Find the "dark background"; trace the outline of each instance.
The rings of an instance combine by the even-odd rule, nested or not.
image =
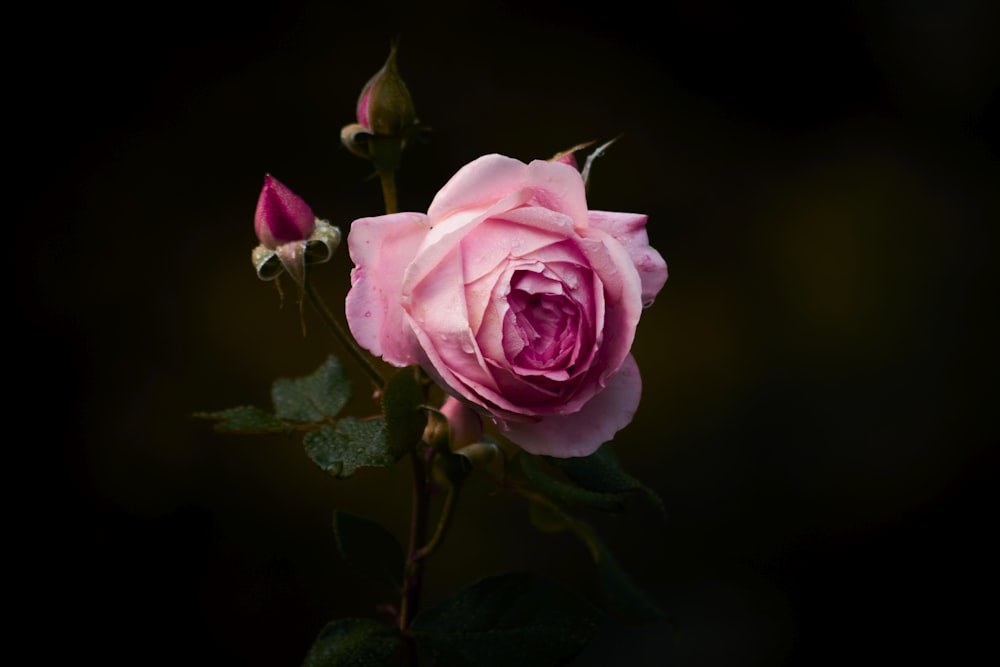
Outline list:
[[[8,219],[9,366],[8,500],[11,607],[36,665],[76,659],[107,665],[297,665],[325,620],[372,613],[380,598],[339,560],[329,525],[334,507],[366,514],[404,536],[409,493],[406,467],[333,481],[313,466],[295,440],[223,437],[190,414],[245,404],[267,406],[271,380],[310,373],[335,347],[311,315],[303,338],[294,308],[252,273],[253,212],[265,172],[281,179],[335,225],[380,212],[381,196],[365,164],[338,145],[361,88],[400,37],[399,64],[430,138],[407,153],[399,179],[401,208],[421,211],[456,168],[486,152],[542,159],[582,141],[622,137],[594,167],[591,207],[648,213],[649,236],[670,265],[670,280],[640,325],[635,351],[646,385],[639,414],[614,445],[626,468],[663,496],[669,517],[663,525],[642,510],[598,525],[626,567],[669,613],[668,621],[640,629],[608,625],[574,665],[750,665],[897,664],[916,657],[959,665],[987,647],[995,629],[994,531],[996,291],[992,284],[998,210],[997,5],[985,1],[736,3],[730,1],[602,4],[499,2],[443,6],[285,2],[262,7],[181,0],[170,4],[49,6],[8,14],[6,48]],[[588,590],[594,582],[586,552],[573,538],[540,534],[528,526],[523,505],[476,482],[466,492],[451,536],[428,567],[428,605],[476,577],[513,568],[537,570]],[[330,302],[346,293],[350,261],[344,251],[316,274]]]

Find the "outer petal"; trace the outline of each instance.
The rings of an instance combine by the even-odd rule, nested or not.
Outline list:
[[[462,167],[436,194],[428,209],[428,216],[436,220],[458,210],[488,207],[520,188],[523,182],[526,165],[518,160],[497,154],[490,154],[478,158]]]
[[[667,264],[661,255],[649,245],[648,236],[646,229],[647,215],[601,211],[589,211],[590,225],[609,234],[622,244],[631,257],[639,274],[642,285],[642,300],[644,304],[649,305],[664,285],[668,277]]]
[[[401,288],[404,270],[411,262],[428,230],[427,217],[419,213],[399,213],[382,216],[358,219],[352,223],[348,238],[350,256],[355,266],[351,273],[352,286],[346,298],[346,315],[351,332],[360,345],[375,355],[396,366],[406,366],[417,362],[417,342],[401,308]]]
[[[533,191],[529,203],[569,215],[576,226],[587,227],[586,193],[582,178],[577,170],[565,163],[536,160],[527,165],[515,159],[496,154],[491,154],[479,158],[462,167],[435,196],[428,210],[428,215],[433,221],[459,210],[489,206],[517,190],[526,188]]]
[[[603,391],[594,396],[578,413],[546,417],[535,423],[509,423],[500,426],[506,429],[505,436],[529,453],[564,458],[588,456],[594,452],[603,444],[613,439],[614,435],[632,421],[641,397],[641,378],[636,360],[629,353],[618,372]]]

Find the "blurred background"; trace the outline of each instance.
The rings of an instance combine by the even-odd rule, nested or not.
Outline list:
[[[106,665],[297,666],[326,620],[371,613],[382,598],[339,559],[330,526],[334,508],[364,514],[405,537],[409,493],[407,468],[365,471],[346,482],[325,477],[294,440],[221,436],[191,414],[248,404],[268,407],[271,381],[311,373],[337,347],[310,313],[303,338],[295,306],[253,275],[253,213],[265,172],[283,181],[335,225],[381,212],[381,194],[365,163],[339,146],[339,129],[352,121],[357,95],[399,37],[399,67],[430,134],[405,155],[399,179],[401,209],[422,211],[453,171],[479,155],[497,151],[525,160],[548,157],[579,142],[623,136],[593,167],[591,207],[649,214],[648,235],[670,265],[670,279],[640,325],[635,350],[646,386],[639,413],[613,445],[625,468],[663,497],[667,521],[638,509],[596,525],[630,573],[669,614],[650,627],[605,626],[575,665],[753,666],[898,663],[917,657],[959,663],[985,649],[994,629],[995,554],[990,547],[997,462],[994,249],[998,216],[998,6],[985,0],[611,3],[510,2],[348,5],[295,0],[264,6],[182,0],[135,6],[76,5],[14,10],[8,21],[6,151],[15,186],[8,331],[13,337],[9,452],[11,587],[26,592],[11,602],[39,664],[79,658]],[[592,593],[594,574],[585,549],[573,537],[535,533],[520,502],[475,482],[466,491],[452,533],[428,567],[428,606],[478,576],[513,569],[538,570]],[[344,251],[314,274],[330,303],[346,295],[350,261]]]

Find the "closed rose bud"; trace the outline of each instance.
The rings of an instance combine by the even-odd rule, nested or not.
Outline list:
[[[396,63],[396,45],[393,44],[385,64],[365,85],[359,97],[356,110],[358,124],[371,134],[397,137],[404,140],[416,125],[416,114],[411,96],[405,83],[400,76]]]
[[[341,129],[341,142],[350,152],[373,163],[377,172],[384,175],[393,173],[398,169],[403,151],[419,129],[412,98],[406,85],[399,74],[396,64],[397,46],[393,44],[385,64],[364,86],[357,102],[356,111],[357,122],[346,125]]]
[[[307,239],[315,229],[316,219],[312,210],[304,200],[268,173],[259,196],[255,216],[255,232],[262,245],[269,249],[274,249],[283,244]]]
[[[457,449],[478,441],[483,436],[483,424],[480,415],[450,395],[444,402],[439,411],[447,418],[451,435],[451,444],[453,449]]]
[[[285,271],[297,283],[304,286],[306,265],[323,263],[329,260],[341,242],[340,230],[327,222],[316,218],[310,206],[300,197],[268,173],[258,199],[254,221],[255,231],[260,244],[253,250],[251,260],[261,280],[273,280]]]

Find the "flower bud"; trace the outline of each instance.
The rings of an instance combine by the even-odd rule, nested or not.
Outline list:
[[[251,259],[259,278],[266,281],[273,280],[286,271],[297,284],[304,285],[306,265],[323,263],[329,260],[341,243],[341,231],[326,221],[316,218],[309,204],[268,173],[259,197],[255,215],[255,231],[260,243],[253,251]]]
[[[584,181],[585,186],[589,186],[589,177],[593,161],[597,158],[602,156],[608,147],[620,137],[620,135],[603,144],[594,150],[587,158],[582,169],[580,169],[575,153],[596,143],[592,141],[579,144],[569,149],[556,154],[548,161],[563,163],[581,171],[581,175]]]
[[[399,74],[396,63],[397,46],[393,44],[385,64],[365,85],[359,97],[356,111],[358,124],[371,134],[398,137],[404,141],[416,124],[415,110],[409,90]]]
[[[455,398],[449,396],[441,406],[440,411],[448,421],[451,438],[451,447],[453,451],[478,441],[483,436],[483,425],[481,417],[475,412]]]
[[[267,173],[264,185],[260,193],[255,214],[255,232],[262,245],[272,250],[285,243],[306,240],[314,230],[316,219],[312,210],[306,202],[275,178]]]
[[[365,85],[358,99],[356,110],[357,122],[346,125],[341,130],[341,142],[350,152],[373,163],[377,172],[384,175],[395,172],[399,167],[401,155],[409,140],[415,136],[418,126],[412,99],[406,85],[400,76],[396,64],[396,46],[394,42],[385,64]]]

